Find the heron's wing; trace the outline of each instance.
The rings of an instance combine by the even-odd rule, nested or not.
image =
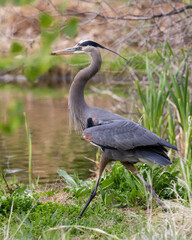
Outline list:
[[[115,120],[108,123],[101,124],[96,126],[95,125],[84,130],[83,137],[88,141],[98,146],[105,148],[111,148],[121,150],[128,150],[133,149],[137,147],[148,146],[153,146],[158,145],[163,146],[177,150],[177,148],[173,145],[161,138],[147,129],[136,123],[128,120]]]

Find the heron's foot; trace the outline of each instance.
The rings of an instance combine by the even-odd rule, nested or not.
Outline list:
[[[82,216],[84,212],[92,200],[96,195],[98,186],[98,183],[96,183],[96,185],[92,192],[91,193],[90,197],[89,198],[84,207],[77,218],[78,219],[80,219]]]
[[[82,216],[79,214],[79,216],[75,219],[77,220],[81,219]]]
[[[157,202],[163,209],[165,212],[169,212],[169,211],[166,207],[165,205],[158,196],[155,192],[150,184],[147,183],[145,184],[147,189],[149,192],[150,193],[151,193]]]

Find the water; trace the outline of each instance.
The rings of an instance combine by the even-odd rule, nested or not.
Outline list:
[[[50,96],[44,97],[39,97],[35,96],[31,93],[23,94],[16,92],[3,91],[0,96],[1,108],[1,120],[5,119],[5,109],[8,104],[13,101],[20,100],[24,103],[24,109],[26,113],[31,134],[32,140],[33,180],[38,179],[40,183],[55,182],[58,178],[57,169],[60,168],[73,175],[74,170],[79,174],[80,178],[88,178],[91,174],[90,170],[94,170],[95,164],[86,158],[91,158],[95,160],[96,148],[85,141],[74,132],[69,132],[69,125],[67,105],[67,97],[56,99]],[[10,135],[0,134],[0,168],[7,173],[6,178],[11,178],[15,175],[21,182],[28,183],[28,146],[26,133],[24,124],[20,129]],[[114,104],[110,96],[100,97],[96,94],[92,96],[88,96],[88,104],[100,106],[103,108],[110,109]]]

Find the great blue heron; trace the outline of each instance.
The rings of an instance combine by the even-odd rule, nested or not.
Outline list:
[[[94,188],[86,204],[77,218],[81,218],[85,210],[96,194],[100,179],[107,164],[111,161],[119,161],[129,170],[136,174],[156,200],[163,208],[166,212],[167,210],[164,204],[157,195],[150,184],[148,184],[138,172],[134,166],[137,162],[152,163],[156,163],[163,166],[166,166],[172,164],[166,153],[167,151],[165,147],[175,149],[173,150],[178,150],[176,147],[147,129],[136,123],[124,117],[97,107],[92,107],[88,106],[84,99],[84,88],[89,79],[95,75],[100,69],[102,61],[100,51],[99,49],[105,49],[114,53],[122,57],[121,55],[95,42],[86,40],[85,41],[81,41],[76,45],[74,47],[52,52],[52,55],[87,54],[91,56],[92,60],[91,64],[77,73],[72,84],[70,89],[69,100],[70,119],[73,123],[76,130],[83,132],[83,138],[87,141],[94,145],[101,148],[102,151],[100,157],[99,175]]]

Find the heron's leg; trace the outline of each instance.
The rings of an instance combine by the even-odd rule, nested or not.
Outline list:
[[[84,212],[92,200],[96,195],[97,189],[98,188],[100,179],[104,170],[106,166],[109,161],[109,160],[104,158],[104,153],[101,153],[100,158],[99,173],[99,175],[94,188],[87,202],[84,207],[80,213],[78,217],[78,219],[81,218]]]
[[[138,172],[134,166],[133,164],[126,163],[122,163],[125,167],[136,175],[143,183],[146,187],[148,191],[152,194],[156,201],[161,205],[165,212],[168,212],[168,209],[166,208],[164,203],[163,203],[155,192],[151,185],[146,182],[143,178]]]

